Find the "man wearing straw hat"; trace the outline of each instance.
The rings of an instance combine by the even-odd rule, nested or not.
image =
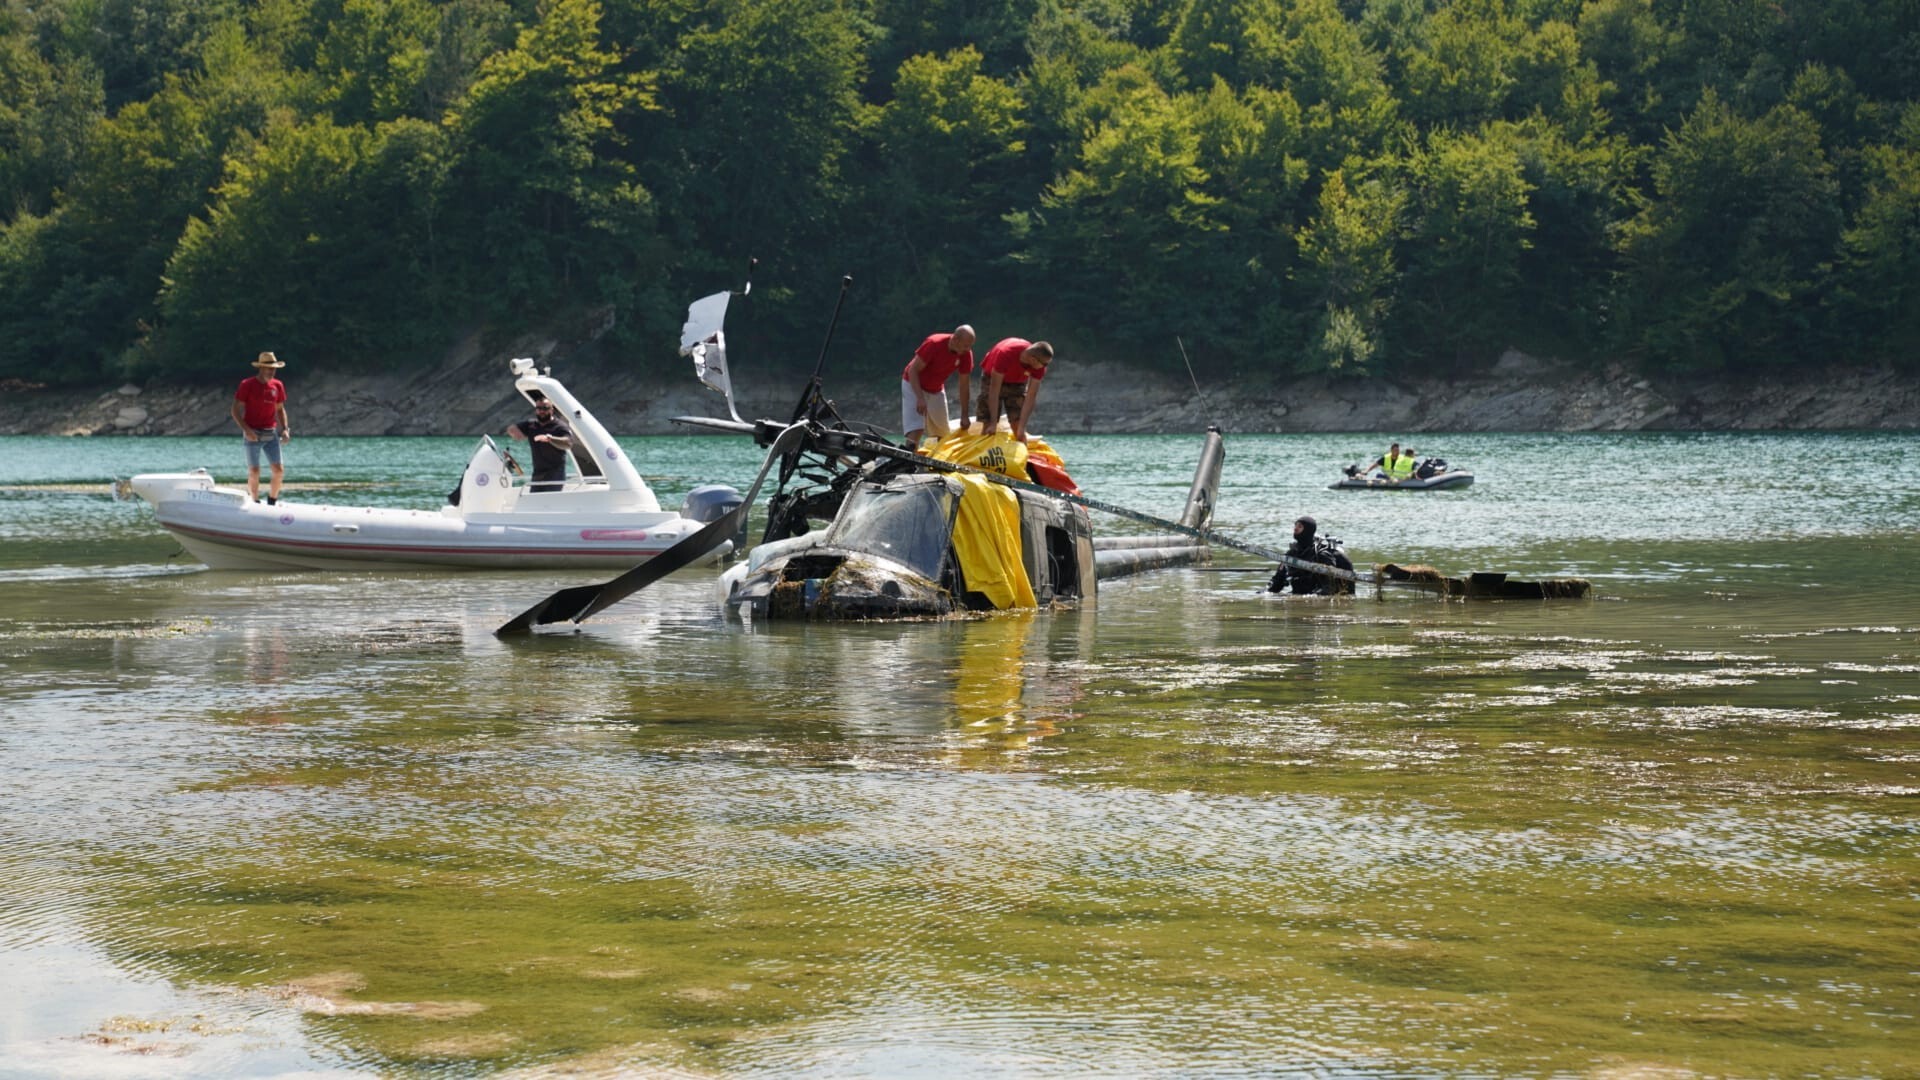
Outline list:
[[[263,455],[270,464],[271,481],[266,503],[276,505],[282,489],[284,475],[280,443],[290,440],[291,434],[285,403],[287,399],[285,387],[274,374],[286,365],[269,351],[261,352],[254,363],[255,374],[240,382],[230,414],[243,433],[248,470],[248,491],[250,500],[259,501],[260,460]]]

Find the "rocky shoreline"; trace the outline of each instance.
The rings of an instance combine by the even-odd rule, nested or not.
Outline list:
[[[1641,375],[1618,365],[1597,372],[1509,351],[1487,373],[1467,379],[1368,379],[1319,376],[1291,380],[1282,388],[1245,390],[1203,386],[1204,402],[1189,382],[1127,368],[1076,366],[1069,358],[1054,371],[1041,406],[1041,432],[1189,432],[1214,423],[1231,432],[1509,432],[1550,431],[1920,429],[1920,374],[1879,367],[1682,376]],[[470,339],[434,369],[395,374],[286,371],[296,435],[495,434],[526,411],[506,375],[510,355],[541,356],[616,434],[682,433],[673,416],[726,414],[719,396],[697,384],[684,360],[673,363],[671,379],[568,362],[567,350],[553,342],[522,342],[508,351],[486,350]],[[229,433],[232,386],[248,372],[239,364],[232,379],[209,384],[156,383],[77,391],[38,388],[14,380],[0,386],[0,435],[196,435]],[[844,376],[827,388],[844,416],[889,425],[897,420],[898,400],[887,371],[852,386]],[[742,416],[789,414],[795,390],[782,381],[777,395],[736,369]]]

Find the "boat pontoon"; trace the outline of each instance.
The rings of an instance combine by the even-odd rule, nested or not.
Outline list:
[[[153,505],[157,520],[191,554],[214,569],[580,568],[626,568],[650,558],[739,504],[739,493],[720,484],[695,488],[677,513],[662,510],[655,495],[615,439],[558,379],[523,357],[510,362],[514,388],[531,402],[541,397],[553,402],[572,430],[577,472],[557,490],[533,491],[510,454],[483,435],[469,460],[454,499],[436,510],[314,504],[283,498],[275,505],[251,501],[244,488],[216,483],[205,468],[188,472],[144,474],[131,478],[132,490]],[[733,549],[730,542],[714,549],[702,562],[718,561]]]

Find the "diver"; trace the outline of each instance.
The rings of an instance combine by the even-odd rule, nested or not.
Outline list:
[[[1303,515],[1294,523],[1294,540],[1285,554],[1295,560],[1332,566],[1350,572],[1354,566],[1337,540],[1329,536],[1317,536],[1317,521],[1312,517]],[[1282,561],[1267,585],[1267,592],[1282,593],[1290,587],[1295,594],[1339,595],[1351,592],[1354,584],[1346,579],[1300,569]]]

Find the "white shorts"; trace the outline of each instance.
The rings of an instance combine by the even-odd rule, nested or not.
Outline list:
[[[904,377],[901,381],[902,391],[902,432],[927,431],[937,438],[944,438],[950,432],[950,418],[945,387],[936,392],[932,391],[925,392],[929,413],[924,417],[917,411],[917,402],[913,383]]]

